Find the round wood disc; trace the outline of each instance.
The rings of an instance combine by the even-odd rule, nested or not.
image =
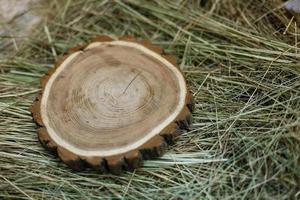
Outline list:
[[[187,129],[190,122],[190,113],[193,108],[192,96],[188,90],[184,77],[176,65],[176,59],[172,56],[165,54],[161,48],[152,44],[148,41],[137,41],[131,37],[125,37],[115,41],[107,36],[100,36],[87,45],[78,47],[74,49],[41,79],[43,89],[41,95],[37,99],[32,107],[32,113],[36,122],[41,126],[38,130],[39,138],[42,144],[48,148],[56,151],[61,159],[74,169],[79,170],[87,166],[118,173],[123,169],[133,169],[141,165],[141,160],[159,156],[163,153],[166,143],[172,142],[174,137],[178,135],[182,129]]]

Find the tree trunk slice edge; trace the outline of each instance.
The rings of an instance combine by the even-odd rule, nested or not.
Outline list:
[[[164,152],[166,145],[173,143],[175,138],[180,135],[183,129],[188,129],[191,122],[191,113],[194,109],[194,101],[176,61],[174,56],[166,54],[163,49],[147,40],[138,41],[134,37],[126,36],[115,40],[107,36],[98,36],[88,45],[81,45],[69,50],[68,54],[55,63],[55,67],[49,70],[41,79],[42,91],[31,106],[31,112],[34,120],[39,127],[38,136],[41,143],[44,147],[58,154],[62,161],[75,170],[81,170],[87,167],[118,174],[124,170],[132,170],[141,166],[144,159],[149,159],[161,156]],[[78,135],[78,142],[72,131],[80,130],[88,132],[85,136]],[[107,137],[111,135],[120,140],[115,141]],[[73,76],[66,73],[67,69],[74,74],[79,74]],[[89,97],[86,91],[77,90],[76,88],[87,89]],[[91,120],[92,125],[87,121],[83,123],[83,119]],[[110,55],[121,59],[121,63]],[[128,135],[122,129],[131,131]],[[138,130],[148,130],[147,134]],[[84,77],[93,77],[86,81]],[[76,129],[78,123],[83,126]],[[165,106],[157,108],[156,104]],[[142,116],[142,120],[140,122],[138,116]],[[160,84],[163,79],[163,89]],[[72,140],[69,144],[66,138]],[[64,109],[63,114],[58,112]],[[89,112],[85,115],[86,108]],[[96,105],[95,102],[103,102]],[[74,105],[77,110],[73,111]],[[68,131],[64,126],[69,127]],[[88,143],[82,140],[87,139]],[[98,146],[102,146],[99,151]],[[166,115],[171,112],[170,116]]]

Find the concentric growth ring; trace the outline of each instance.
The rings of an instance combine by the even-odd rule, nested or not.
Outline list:
[[[77,48],[59,63],[55,69],[48,72],[42,80],[43,91],[32,107],[33,118],[41,127],[38,131],[40,140],[44,146],[57,151],[61,159],[74,169],[80,169],[88,164],[92,167],[117,173],[122,169],[133,169],[140,165],[142,159],[160,156],[164,148],[166,142],[170,142],[182,129],[186,129],[190,121],[190,113],[193,108],[193,102],[185,81],[172,56],[164,54],[160,48],[146,41],[136,41],[132,38],[128,37],[118,40],[113,40],[106,36],[101,36],[88,45]]]

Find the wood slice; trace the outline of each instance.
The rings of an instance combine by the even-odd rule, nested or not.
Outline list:
[[[47,148],[57,152],[60,159],[77,171],[88,166],[103,171],[109,171],[113,173],[119,173],[124,169],[131,170],[140,166],[143,160],[157,157],[162,155],[167,143],[172,143],[175,137],[180,134],[182,129],[188,129],[191,119],[191,113],[193,109],[193,100],[183,76],[176,63],[175,57],[165,54],[162,49],[148,41],[138,41],[132,37],[123,37],[118,40],[114,40],[107,36],[99,36],[88,45],[79,46],[70,50],[68,55],[56,63],[56,67],[50,70],[41,80],[42,92],[33,105],[31,110],[35,121],[40,127],[38,131],[39,140]]]

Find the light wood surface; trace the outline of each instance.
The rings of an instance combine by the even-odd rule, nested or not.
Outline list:
[[[109,171],[113,173],[120,173],[122,169],[133,169],[139,167],[143,159],[161,156],[167,143],[172,143],[175,137],[180,134],[182,129],[187,129],[191,121],[190,114],[193,109],[193,101],[183,76],[176,64],[176,59],[170,55],[166,55],[162,49],[148,41],[138,41],[131,37],[124,37],[117,40],[113,40],[107,36],[99,36],[87,45],[79,46],[70,50],[69,54],[56,64],[55,68],[50,70],[41,80],[42,91],[32,107],[32,114],[39,127],[38,132],[41,143],[48,148],[56,152],[62,160],[75,170],[83,169],[88,166],[104,171]]]

